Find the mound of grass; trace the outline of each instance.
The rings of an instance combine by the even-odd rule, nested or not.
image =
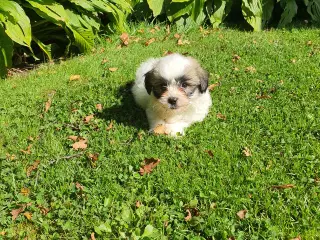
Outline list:
[[[318,30],[294,29],[290,31],[281,30],[256,33],[231,30],[198,30],[178,36],[172,31],[169,35],[165,28],[140,27],[131,32],[128,46],[119,47],[120,41],[118,36],[107,40],[91,54],[53,65],[44,65],[29,73],[13,77],[0,83],[0,153],[1,163],[0,200],[0,238],[61,239],[139,239],[290,239],[294,238],[315,239],[320,238],[320,182],[319,178],[320,150],[319,104],[320,100],[319,76],[320,46]],[[184,137],[174,139],[163,135],[155,136],[148,132],[148,126],[144,112],[135,105],[129,89],[139,63],[150,57],[159,57],[169,51],[183,53],[197,58],[210,73],[211,84],[220,83],[211,92],[213,103],[210,113],[205,120],[188,128]],[[139,171],[146,158],[161,159],[159,163],[150,174],[140,175]]]

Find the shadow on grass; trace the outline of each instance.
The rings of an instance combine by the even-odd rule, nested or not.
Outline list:
[[[138,129],[142,129],[147,130],[148,128],[148,124],[146,116],[144,110],[138,107],[135,102],[131,91],[131,87],[134,81],[132,81],[120,87],[116,95],[117,98],[122,99],[121,104],[108,108],[104,109],[100,116],[102,119],[109,121],[114,121],[118,123],[126,126],[130,126],[134,127]]]

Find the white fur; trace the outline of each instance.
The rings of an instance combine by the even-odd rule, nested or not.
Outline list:
[[[175,136],[179,133],[183,135],[184,133],[184,129],[188,127],[193,123],[202,121],[206,116],[212,103],[209,91],[201,93],[197,90],[187,102],[182,106],[177,109],[172,109],[168,108],[166,100],[161,98],[157,99],[152,93],[149,95],[146,90],[145,85],[145,74],[156,67],[157,71],[165,78],[170,80],[170,84],[168,88],[168,94],[179,94],[177,90],[174,86],[175,78],[182,76],[187,67],[192,65],[190,59],[179,54],[171,54],[165,57],[156,59],[152,58],[141,64],[136,73],[136,79],[133,87],[132,88],[133,95],[137,104],[147,111],[146,112],[149,124],[150,130],[152,130],[159,125],[164,125],[166,133]]]

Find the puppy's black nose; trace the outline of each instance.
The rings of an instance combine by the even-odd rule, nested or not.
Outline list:
[[[179,98],[173,97],[169,97],[168,99],[168,103],[172,105],[175,105],[178,99]]]

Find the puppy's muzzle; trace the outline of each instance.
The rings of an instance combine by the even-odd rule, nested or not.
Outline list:
[[[178,98],[176,97],[169,97],[168,100],[169,105],[170,109],[176,109],[177,108],[177,104]]]

